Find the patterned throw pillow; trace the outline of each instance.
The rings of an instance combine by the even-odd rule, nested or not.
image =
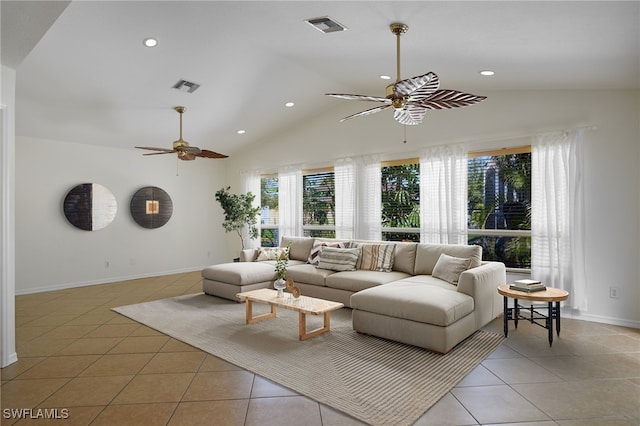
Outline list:
[[[442,253],[433,269],[432,277],[441,279],[454,285],[458,284],[460,274],[468,269],[471,263],[471,258],[460,258],[447,255]]]
[[[257,257],[255,261],[259,261],[276,260],[284,258],[286,254],[285,248],[273,247],[267,247],[263,248],[259,248]]]
[[[317,268],[338,271],[352,271],[356,269],[356,264],[361,250],[357,248],[342,248],[324,247],[320,253]]]
[[[387,272],[391,272],[393,265],[395,254],[395,244],[376,244],[356,243],[355,245],[361,249],[361,253],[357,265],[357,269],[378,271]]]
[[[315,240],[314,242],[307,261],[310,264],[318,266],[319,258],[320,253],[324,247],[341,248],[345,248],[347,247],[345,242],[331,242]]]

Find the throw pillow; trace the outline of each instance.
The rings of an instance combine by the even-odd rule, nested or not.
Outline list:
[[[310,264],[314,265],[318,265],[319,260],[319,256],[321,252],[324,247],[343,248],[347,248],[346,243],[342,242],[332,242],[320,241],[316,240],[314,242],[307,261]]]
[[[286,254],[285,248],[275,247],[267,247],[263,248],[258,248],[258,255],[255,261],[263,261],[283,259]]]
[[[324,247],[320,253],[317,268],[338,271],[352,271],[356,269],[356,264],[361,250],[357,248],[344,248]]]
[[[376,271],[389,272],[392,270],[395,254],[395,244],[376,244],[356,243],[355,245],[360,248],[361,252],[357,265],[357,269],[370,270]]]
[[[468,269],[471,263],[471,258],[460,258],[447,255],[442,253],[433,269],[432,276],[441,279],[454,285],[458,284],[460,274]]]

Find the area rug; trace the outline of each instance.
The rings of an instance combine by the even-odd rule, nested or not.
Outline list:
[[[298,314],[281,308],[276,318],[249,325],[245,325],[245,305],[202,294],[195,294],[115,308],[113,310],[154,329],[291,389],[296,392],[341,411],[371,425],[411,425],[474,368],[501,343],[504,336],[480,330],[445,355],[436,354],[423,349],[357,333],[351,327],[351,309],[345,308],[331,313],[331,332],[303,341],[298,341]],[[307,329],[322,326],[322,317],[307,315]],[[254,315],[268,312],[268,306],[254,303]]]

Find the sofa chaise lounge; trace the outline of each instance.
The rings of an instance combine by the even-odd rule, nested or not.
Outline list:
[[[283,237],[279,248],[248,249],[241,252],[241,262],[212,265],[202,270],[204,293],[237,301],[235,294],[254,289],[272,287],[276,278],[274,266],[284,247],[289,246],[289,260],[286,278],[291,278],[304,295],[340,302],[352,308],[352,320],[354,329],[359,332],[425,348],[440,353],[445,353],[502,313],[502,300],[496,288],[506,282],[506,268],[501,262],[483,262],[481,246],[327,239],[304,237]]]

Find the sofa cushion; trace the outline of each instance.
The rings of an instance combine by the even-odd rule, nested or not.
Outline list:
[[[469,267],[471,260],[470,258],[461,258],[455,257],[442,253],[433,269],[432,276],[443,280],[455,285],[457,285],[461,273],[467,270]]]
[[[368,270],[386,272],[391,272],[394,261],[395,245],[393,244],[376,244],[354,243],[350,246],[360,248],[360,253],[356,267],[356,269]]]
[[[385,272],[362,270],[339,272],[326,277],[325,283],[327,287],[350,291],[359,291],[368,288],[392,282],[407,277],[408,274],[400,272]]]
[[[319,256],[321,251],[323,247],[343,248],[347,248],[347,243],[340,241],[331,242],[318,240],[314,240],[309,256],[307,260],[308,264],[317,265],[319,261]]]
[[[424,285],[420,283],[404,282],[395,282],[384,285],[366,289],[351,295],[350,303],[352,308],[398,318],[445,327],[472,313],[474,309],[474,301],[472,297],[462,293],[433,285]]]
[[[266,262],[238,262],[236,263],[227,263],[210,266],[203,269],[201,273],[202,277],[209,280],[238,285],[243,285],[275,280],[276,276],[273,264]]]
[[[434,267],[442,253],[452,256],[462,258],[471,258],[469,268],[473,268],[481,265],[482,259],[482,247],[475,245],[436,244],[419,243],[417,248],[414,275],[431,275]]]
[[[416,258],[417,243],[402,242],[398,242],[394,244],[395,246],[395,253],[393,265],[393,270],[403,272],[410,274],[414,273],[415,262]]]
[[[317,268],[322,269],[327,269],[335,271],[351,271],[356,269],[356,263],[359,257],[360,249],[356,248],[344,248],[324,247],[320,253]]]
[[[418,275],[414,276],[410,276],[394,282],[407,283],[412,283],[424,285],[429,285],[441,287],[441,288],[453,291],[459,291],[457,286],[449,283],[438,278],[436,278],[430,275]]]
[[[310,237],[289,237],[283,236],[281,240],[280,246],[284,248],[290,243],[291,243],[289,258],[306,262],[308,258],[313,244],[314,238]]]
[[[301,265],[292,266],[287,268],[287,278],[291,279],[296,283],[301,283],[321,286],[325,286],[325,278],[330,275],[336,273],[335,271],[324,269],[318,269],[316,266],[308,264],[299,264]]]

